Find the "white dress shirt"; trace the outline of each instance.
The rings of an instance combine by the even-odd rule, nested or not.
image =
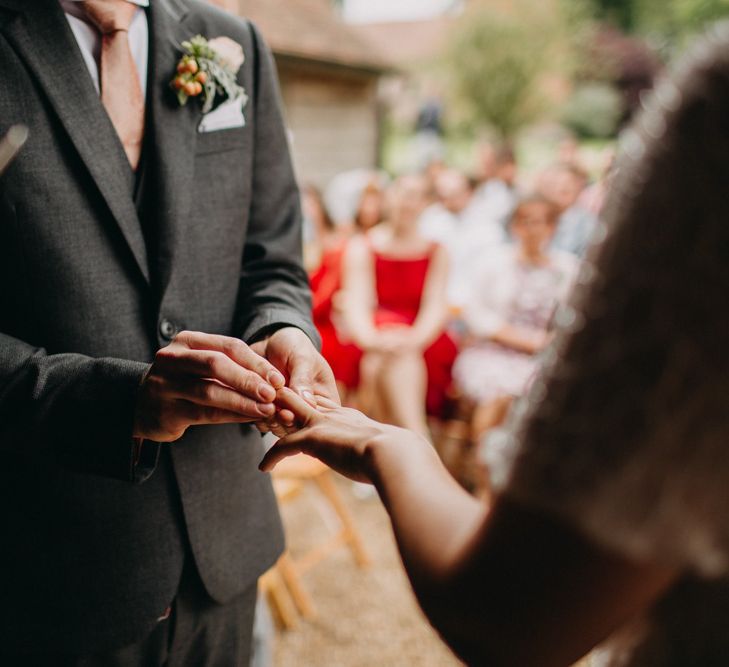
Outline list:
[[[448,210],[440,203],[434,203],[424,210],[419,219],[418,226],[418,230],[421,235],[428,239],[447,246],[450,244],[457,233],[461,225],[461,221],[458,215]]]
[[[100,92],[99,72],[102,38],[97,28],[90,23],[83,10],[78,4],[82,0],[59,0],[61,4],[97,91]],[[149,47],[149,32],[146,12],[141,8],[149,6],[149,0],[126,0],[140,7],[134,17],[129,32],[129,38],[132,54],[136,65],[143,94],[146,96]]]
[[[487,223],[505,228],[518,202],[518,196],[515,190],[502,180],[494,178],[481,185],[476,191],[470,206],[472,216],[482,224]]]
[[[419,223],[419,231],[421,235],[446,247],[450,256],[450,267],[447,293],[450,306],[461,308],[465,305],[473,276],[485,253],[503,244],[506,240],[503,226],[475,216],[474,211],[470,205],[459,214],[449,211],[439,202],[428,207],[421,216]]]

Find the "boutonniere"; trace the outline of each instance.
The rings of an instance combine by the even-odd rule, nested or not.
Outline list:
[[[242,98],[242,106],[248,101],[244,88],[238,84],[236,77],[245,59],[241,45],[227,37],[219,37],[209,41],[200,34],[182,43],[183,54],[176,68],[176,74],[171,84],[177,95],[180,106],[186,105],[189,99],[199,97],[203,102],[202,113],[206,114],[212,109],[218,96],[231,100]]]

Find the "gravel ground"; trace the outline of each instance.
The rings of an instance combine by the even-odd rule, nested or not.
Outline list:
[[[305,574],[303,580],[317,607],[318,619],[302,623],[297,630],[278,633],[275,646],[275,666],[283,667],[455,667],[461,664],[439,640],[422,615],[407,582],[393,539],[388,518],[377,498],[358,499],[352,492],[352,485],[339,478],[338,486],[353,514],[374,563],[368,570],[358,570],[348,550],[342,549]],[[307,485],[306,491],[282,508],[290,552],[295,558],[326,537],[337,524],[313,483]]]

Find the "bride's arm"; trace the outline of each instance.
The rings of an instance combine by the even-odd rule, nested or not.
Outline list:
[[[447,472],[429,443],[408,431],[375,423],[354,410],[327,407],[318,412],[286,389],[280,395],[280,403],[295,413],[303,429],[279,442],[269,453],[261,467],[269,470],[283,457],[302,452],[315,456],[350,478],[373,481],[388,511],[406,569],[424,611],[447,643],[470,665],[506,665],[555,666],[570,665],[631,618],[647,608],[673,581],[677,573],[654,566],[630,563],[595,546],[559,522],[505,500],[498,500],[491,511],[464,491]]]

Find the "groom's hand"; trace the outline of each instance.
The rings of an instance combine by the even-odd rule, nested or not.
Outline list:
[[[321,396],[337,404],[341,402],[332,370],[324,358],[318,351],[308,336],[300,329],[293,327],[286,327],[277,331],[268,338],[252,345],[252,349],[266,359],[283,374],[289,387],[313,406],[317,406],[315,396]],[[277,413],[275,417],[264,420],[259,425],[259,430],[264,431],[273,430],[275,434],[281,436],[285,434],[285,428],[293,424],[294,416],[288,409]]]
[[[277,390],[286,384],[283,375],[268,361],[239,339],[195,332],[181,332],[169,346],[159,351],[150,370],[143,381],[139,391],[135,416],[134,437],[160,442],[172,442],[178,440],[191,425],[257,422],[271,418],[275,413],[274,401]]]

